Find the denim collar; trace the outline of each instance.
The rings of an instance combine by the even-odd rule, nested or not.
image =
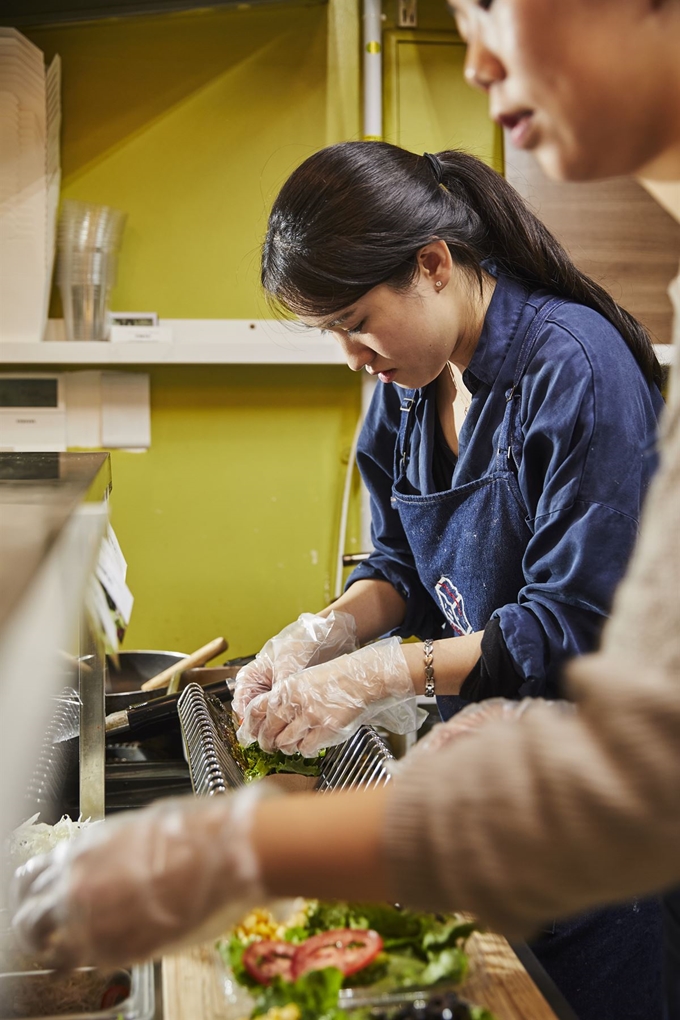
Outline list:
[[[493,386],[516,334],[519,322],[530,294],[528,289],[524,284],[489,267],[486,269],[496,277],[496,286],[487,310],[479,341],[468,367],[463,374],[463,380],[470,391],[475,393],[480,383]]]

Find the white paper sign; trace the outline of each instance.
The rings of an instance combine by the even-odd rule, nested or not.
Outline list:
[[[130,621],[134,598],[125,581],[127,566],[118,542],[112,528],[109,526],[107,534],[102,542],[99,554],[96,573],[102,586],[118,610],[126,626]]]

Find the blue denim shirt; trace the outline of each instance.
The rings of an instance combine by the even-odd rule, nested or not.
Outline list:
[[[526,679],[522,694],[555,694],[554,679],[564,659],[593,649],[636,540],[642,504],[657,459],[653,451],[658,416],[664,404],[656,387],[648,384],[627,345],[609,321],[595,311],[573,302],[564,302],[549,315],[538,336],[521,387],[519,426],[513,448],[513,460],[530,535],[522,554],[524,582],[514,602],[496,608],[504,640],[519,674]],[[363,578],[387,579],[407,600],[406,620],[394,633],[434,637],[448,634],[442,613],[421,582],[397,511],[391,505],[401,398],[398,386],[378,384],[357,446],[359,468],[371,497],[373,552],[351,575],[347,586]],[[483,478],[494,468],[496,434],[502,420],[510,384],[504,362],[513,338],[533,317],[546,292],[532,295],[518,282],[500,274],[479,341],[463,380],[474,396],[459,438],[460,452],[453,469],[452,488]],[[436,447],[436,387],[434,383],[416,392],[415,418],[407,476],[414,494],[428,495],[436,491],[432,468]]]

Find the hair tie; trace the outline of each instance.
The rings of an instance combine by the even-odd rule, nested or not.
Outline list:
[[[432,153],[424,152],[422,157],[427,160],[428,164],[434,175],[438,185],[442,185],[443,181],[444,169],[442,164],[438,157]]]

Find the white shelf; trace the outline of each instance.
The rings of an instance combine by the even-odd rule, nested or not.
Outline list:
[[[318,331],[275,320],[258,320],[160,319],[159,325],[172,328],[173,342],[146,341],[122,343],[98,342],[69,342],[58,339],[63,333],[63,321],[50,319],[46,336],[57,338],[34,342],[0,342],[0,366],[14,364],[56,365],[193,364],[345,364],[341,349],[333,338]]]
[[[68,342],[57,338],[63,335],[63,320],[49,320],[47,335],[56,339],[32,342],[0,342],[0,366],[21,364],[41,365],[210,364],[345,364],[341,349],[334,339],[318,330],[312,330],[277,320],[259,320],[161,319],[158,324],[172,328],[173,342]],[[674,356],[673,345],[654,345],[661,364],[671,364]]]

